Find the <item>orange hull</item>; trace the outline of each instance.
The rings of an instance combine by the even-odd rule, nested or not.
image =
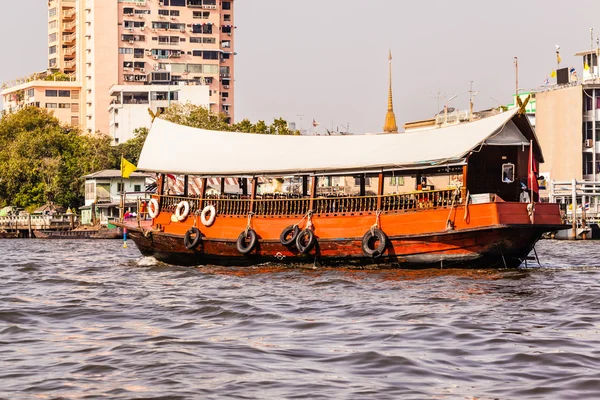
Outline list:
[[[379,216],[374,212],[334,213],[313,215],[311,221],[317,244],[309,254],[302,254],[293,247],[287,247],[280,243],[280,234],[288,226],[298,224],[304,229],[307,221],[300,216],[253,216],[249,225],[258,235],[258,246],[247,255],[241,255],[236,246],[237,237],[248,227],[248,216],[218,216],[211,227],[203,227],[199,216],[191,216],[181,222],[171,222],[172,212],[163,211],[151,222],[133,222],[123,224],[142,253],[168,263],[188,265],[253,265],[265,262],[290,263],[318,263],[326,265],[348,265],[381,267],[392,266],[418,267],[460,265],[478,267],[516,267],[521,263],[544,232],[557,229],[561,224],[558,204],[537,204],[531,217],[525,203],[494,202],[449,208],[442,207],[419,210],[387,212]],[[362,237],[377,223],[388,239],[383,254],[377,258],[367,256],[363,250]],[[202,238],[197,248],[189,251],[184,245],[184,235],[193,225],[200,229]]]

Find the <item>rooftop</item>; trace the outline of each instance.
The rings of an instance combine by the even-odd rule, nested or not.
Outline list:
[[[121,178],[121,170],[118,170],[104,170],[83,176],[83,178],[89,179],[108,178]],[[144,173],[136,172],[132,172],[129,178],[148,178],[153,177],[153,175]]]

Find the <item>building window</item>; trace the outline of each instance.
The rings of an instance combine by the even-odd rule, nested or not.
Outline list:
[[[124,183],[118,182],[117,185],[117,192],[119,192],[119,193],[124,191]]]
[[[141,192],[141,185],[134,185],[134,191],[137,192]]]
[[[51,55],[56,53],[57,51],[57,47],[58,46],[54,45],[50,47],[49,48],[49,54]]]
[[[79,111],[79,103],[71,103],[71,111],[74,113],[78,113]]]
[[[134,53],[134,49],[132,48],[119,48],[119,54],[132,54]]]
[[[71,99],[77,99],[78,101],[79,97],[79,91],[77,90],[72,90],[71,93]]]
[[[135,10],[135,14],[151,14],[151,10]]]
[[[79,126],[79,117],[77,116],[71,116],[71,125],[75,126]]]
[[[55,33],[53,33],[49,35],[49,43],[51,43],[56,42],[57,38],[57,34]]]
[[[57,59],[55,58],[53,58],[49,60],[49,68],[56,68],[57,64]]]
[[[65,109],[70,109],[71,106],[70,103],[59,103],[58,106],[58,108]]]
[[[49,30],[51,30],[56,29],[57,25],[57,21],[55,20],[49,22]]]
[[[55,17],[57,14],[57,8],[55,7],[50,9],[49,10],[49,18]]]
[[[57,108],[57,103],[46,103],[45,105],[45,109],[46,108],[52,109]]]
[[[583,153],[583,175],[593,175],[594,172],[593,167],[593,154],[591,153]]]
[[[393,186],[403,186],[404,184],[404,177],[391,177],[390,180],[390,185]]]
[[[28,97],[34,97],[35,93],[35,89],[31,88],[33,89],[27,89],[26,93]]]
[[[229,14],[225,14],[224,17],[224,21],[229,22],[231,21],[231,15]]]
[[[59,90],[58,92],[58,96],[61,97],[71,97],[71,93],[70,90]]]
[[[222,4],[222,9],[225,10],[231,10],[231,2],[229,1],[223,1]]]
[[[46,97],[57,97],[58,95],[58,91],[56,90],[46,90],[45,93]]]

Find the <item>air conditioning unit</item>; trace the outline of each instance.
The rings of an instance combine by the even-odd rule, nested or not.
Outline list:
[[[223,85],[224,90],[225,89],[229,89],[231,87],[228,85]]]
[[[156,59],[154,60],[158,59],[158,55],[153,55],[153,59]]]
[[[175,20],[176,19],[175,16],[171,16],[170,18],[171,20]]]
[[[129,43],[132,44],[134,43],[134,40],[129,40]]]
[[[140,72],[144,73],[145,72],[145,68],[140,68]]]
[[[584,143],[584,147],[587,148],[591,148],[593,147],[592,140],[593,139],[585,139]]]
[[[165,17],[165,16],[161,14],[160,16],[159,14],[159,18],[161,19],[164,19]]]
[[[138,18],[143,19],[143,15],[142,14],[138,14]]]

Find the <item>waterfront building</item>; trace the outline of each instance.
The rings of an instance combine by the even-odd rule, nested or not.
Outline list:
[[[87,132],[110,133],[109,107],[114,98],[111,89],[114,85],[163,85],[166,91],[178,92],[168,86],[203,85],[208,87],[210,111],[227,113],[233,122],[234,115],[234,0],[118,0],[109,1],[87,0],[49,0],[48,5],[48,76],[55,72],[61,72],[60,79],[67,79],[69,90],[75,90],[79,95],[77,111],[55,114],[62,122],[71,123],[77,122]],[[28,105],[44,107],[47,102],[52,107],[56,102],[26,98],[22,93],[34,89],[35,94],[56,88],[42,77],[33,77],[2,91],[5,110],[15,110]]]
[[[536,93],[536,132],[544,153],[545,162],[540,164],[540,174],[548,181],[570,181],[574,179],[581,181],[598,181],[600,170],[600,77],[598,69],[598,62],[595,50],[578,52],[575,56],[582,56],[583,70],[582,78],[577,80],[571,79]]]
[[[132,172],[129,178],[121,178],[121,170],[103,170],[84,176],[85,182],[85,205],[79,208],[81,212],[81,224],[88,225],[98,221],[104,225],[113,220],[119,218],[119,208],[121,200],[121,192],[128,192],[127,200],[131,202],[127,206],[133,210],[137,211],[137,198],[144,199],[148,197],[146,190],[146,179],[151,177],[151,175],[138,172]],[[93,213],[94,208],[96,213]]]
[[[109,107],[109,134],[115,144],[122,143],[134,137],[133,130],[143,127],[150,128],[152,121],[148,108],[154,112],[168,108],[174,102],[187,103],[210,108],[210,88],[206,85],[115,85],[108,91],[113,99]]]

